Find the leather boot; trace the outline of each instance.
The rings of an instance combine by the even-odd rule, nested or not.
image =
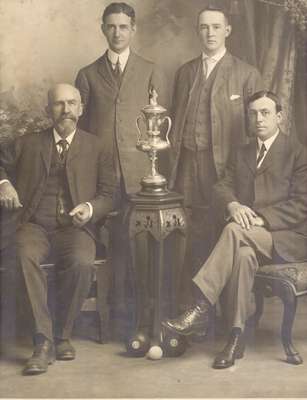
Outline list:
[[[34,351],[31,357],[27,362],[24,368],[23,373],[25,375],[36,375],[47,372],[48,366],[54,362],[55,358],[55,353],[54,346],[52,342],[46,338],[42,338],[34,343]]]
[[[76,355],[76,352],[69,339],[60,339],[56,338],[55,341],[56,359],[65,361],[74,360]]]
[[[199,303],[195,306],[191,308],[186,311],[181,315],[175,319],[171,319],[162,321],[162,325],[170,330],[175,333],[186,336],[194,334],[200,336],[206,335],[208,326],[209,318],[209,313],[211,306],[208,301],[204,301]]]
[[[216,357],[213,364],[213,368],[217,369],[221,369],[228,368],[234,364],[236,359],[240,359],[244,357],[245,343],[244,335],[240,328],[234,328],[231,332],[230,336],[226,345],[224,348]]]

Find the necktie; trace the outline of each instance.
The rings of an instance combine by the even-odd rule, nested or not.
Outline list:
[[[264,144],[265,143],[263,143],[260,149],[260,151],[257,158],[257,168],[259,168],[262,160],[263,160],[264,156],[266,152],[266,148]]]
[[[67,140],[63,139],[62,139],[58,141],[57,144],[60,148],[59,156],[61,161],[64,162],[66,161],[68,150],[68,144]]]
[[[69,143],[64,139],[62,139],[57,142],[57,144],[60,148],[59,157],[61,162],[60,166],[59,177],[59,187],[57,195],[56,215],[57,221],[60,226],[65,226],[71,224],[71,219],[68,213],[68,207],[66,203],[66,199],[65,196],[66,190],[65,190],[67,183],[65,170],[65,166],[68,150]]]
[[[121,78],[122,71],[121,70],[119,58],[118,56],[117,64],[116,62],[115,67],[113,71],[114,73],[114,75],[117,81],[120,82]]]

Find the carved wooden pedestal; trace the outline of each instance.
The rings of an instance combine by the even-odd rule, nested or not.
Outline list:
[[[135,326],[134,333],[127,343],[127,349],[132,356],[144,356],[152,346],[157,346],[161,349],[155,349],[157,356],[162,349],[164,355],[177,356],[183,353],[185,349],[185,343],[183,339],[175,335],[169,336],[169,333],[163,332],[161,325],[161,320],[163,316],[163,309],[167,308],[167,316],[175,316],[178,302],[178,295],[180,288],[180,279],[184,258],[186,239],[186,219],[182,204],[182,196],[171,192],[161,196],[151,196],[133,195],[130,199],[130,210],[127,220],[132,259],[132,270],[136,305]],[[165,307],[166,303],[170,306]]]

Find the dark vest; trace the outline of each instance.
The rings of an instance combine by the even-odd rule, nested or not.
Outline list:
[[[61,162],[55,145],[53,144],[51,163],[48,177],[47,177],[45,185],[42,189],[43,192],[34,215],[31,220],[33,222],[44,227],[47,230],[55,229],[61,226],[71,225],[71,218],[67,214],[72,208],[72,203],[67,180],[65,167],[65,163]]]
[[[211,91],[216,75],[219,62],[212,71],[207,79],[205,79],[202,68],[199,68],[198,76],[197,76],[188,110],[184,129],[183,142],[184,147],[192,151],[201,150],[205,150],[211,147],[211,128],[210,107]]]

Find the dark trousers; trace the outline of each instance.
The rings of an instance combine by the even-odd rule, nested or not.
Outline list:
[[[84,230],[72,226],[48,232],[40,226],[32,223],[26,223],[18,230],[16,238],[16,245],[17,265],[23,276],[27,295],[29,299],[35,323],[35,334],[42,334],[52,341],[53,335],[59,338],[68,339],[71,335],[74,321],[80,310],[89,290],[91,282],[91,269],[95,259],[95,243],[93,238]],[[56,277],[55,288],[56,312],[56,322],[53,333],[52,319],[47,301],[48,291],[47,276],[40,266],[47,258],[51,251],[55,264]]]
[[[181,308],[185,308],[196,300],[197,292],[193,293],[192,278],[209,255],[214,244],[215,234],[215,222],[211,207],[212,189],[217,179],[212,152],[210,148],[200,151],[193,151],[183,148],[180,159],[176,181],[175,190],[184,195],[184,203],[188,221],[188,236],[185,260],[182,279],[182,291]]]

